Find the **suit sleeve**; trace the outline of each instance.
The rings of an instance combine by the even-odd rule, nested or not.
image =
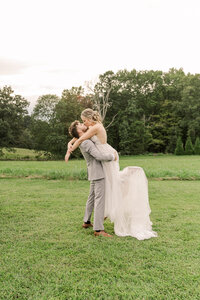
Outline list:
[[[94,143],[90,140],[86,140],[81,143],[81,149],[82,147],[84,151],[88,153],[96,159],[96,160],[101,161],[111,161],[115,159],[115,158],[114,154],[110,153],[104,154],[99,151],[96,147]]]

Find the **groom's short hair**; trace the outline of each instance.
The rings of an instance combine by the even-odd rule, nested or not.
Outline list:
[[[77,126],[80,122],[78,120],[74,120],[76,121],[72,122],[69,128],[69,134],[73,137],[77,138],[78,140],[79,136],[79,135],[77,131]]]

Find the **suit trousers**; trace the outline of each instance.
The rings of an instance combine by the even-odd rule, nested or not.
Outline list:
[[[86,205],[85,213],[84,218],[84,222],[90,221],[93,210],[94,210],[94,216],[93,229],[96,230],[104,230],[104,224],[103,226],[104,220],[105,200],[105,179],[103,178],[98,180],[94,180],[90,182],[90,191]]]

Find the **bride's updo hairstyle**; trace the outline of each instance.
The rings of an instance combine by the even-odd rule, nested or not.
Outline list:
[[[90,120],[94,122],[98,122],[101,123],[102,121],[102,119],[99,113],[97,112],[99,111],[95,111],[89,108],[84,110],[83,110],[81,114],[81,116],[85,117],[85,118]]]

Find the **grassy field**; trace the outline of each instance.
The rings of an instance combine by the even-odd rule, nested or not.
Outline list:
[[[81,226],[85,205],[89,190],[89,182],[85,180],[87,176],[85,160],[72,160],[67,164],[62,161],[0,161],[0,299],[40,300],[97,299],[134,299],[138,300],[171,299],[200,299],[200,198],[200,156],[187,156],[159,155],[157,156],[142,156],[120,157],[120,169],[132,165],[143,167],[149,179],[149,193],[152,212],[151,219],[159,236],[150,240],[140,241],[130,237],[122,238],[113,235],[111,239],[95,238],[91,229],[84,230]],[[110,233],[114,234],[113,225],[106,219],[105,230]]]
[[[200,191],[199,181],[161,181],[149,180],[150,205],[152,210],[151,219],[158,234],[158,238],[142,241],[129,237],[122,238],[114,236],[110,239],[99,237],[94,237],[91,229],[86,230],[81,227],[85,204],[89,189],[89,182],[85,181],[45,180],[46,179],[14,178],[10,179],[0,178],[1,215],[0,222],[0,299],[41,300],[94,299],[161,299],[165,300],[184,299],[200,299],[200,237],[200,203],[199,199]],[[113,234],[113,225],[106,219],[105,226],[106,231]],[[58,168],[63,168],[60,161]]]
[[[143,167],[148,178],[191,180],[200,180],[200,156],[179,156],[169,155],[147,156],[134,156],[120,157],[120,168],[122,169],[127,166],[138,166]],[[0,161],[0,177],[30,177],[52,179],[79,179],[77,180],[87,179],[86,162],[82,159],[80,160],[70,160],[68,164],[63,161]]]
[[[44,151],[39,151],[37,152],[33,150],[29,149],[17,148],[13,148],[13,151],[8,151],[8,149],[4,148],[2,150],[4,155],[0,156],[0,160],[40,160],[45,159],[44,155]]]

